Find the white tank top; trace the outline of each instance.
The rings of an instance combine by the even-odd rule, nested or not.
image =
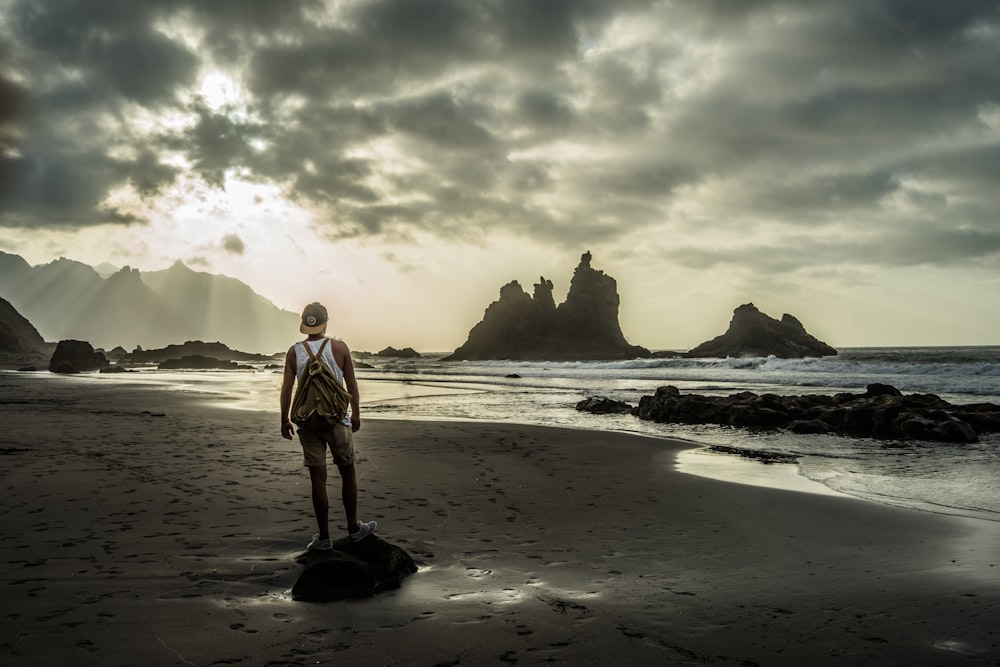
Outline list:
[[[310,356],[305,349],[305,345],[309,345],[311,352],[315,355],[323,344],[324,339],[322,338],[312,341],[298,341],[294,347],[296,358],[297,378],[300,383],[305,375],[307,366],[310,360]],[[343,372],[337,363],[333,355],[332,342],[327,344],[323,350],[322,359],[329,367],[340,383],[344,386],[344,379]],[[351,425],[349,414],[344,417],[343,423],[346,425]]]

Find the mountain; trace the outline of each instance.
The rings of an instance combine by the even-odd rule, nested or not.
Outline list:
[[[553,283],[542,277],[530,297],[515,280],[500,289],[500,298],[488,307],[481,322],[473,327],[466,342],[445,360],[481,360],[498,359],[558,361],[631,359],[651,356],[645,348],[628,344],[620,328],[618,314],[620,302],[615,279],[591,267],[591,253],[583,254],[572,278],[566,300],[557,307],[552,296]]]
[[[15,309],[7,300],[0,298],[0,356],[5,357],[11,356],[32,355],[41,351],[45,346],[45,342],[34,326]]]
[[[207,341],[223,341],[230,347],[245,351],[272,352],[283,349],[297,334],[300,316],[279,308],[253,291],[250,287],[238,280],[224,276],[194,271],[179,261],[166,270],[144,273],[141,279],[174,310],[184,315],[197,329],[196,338]]]
[[[160,347],[193,339],[222,342],[235,349],[271,354],[284,349],[297,334],[298,315],[281,309],[257,294],[248,285],[229,277],[193,271],[179,262],[166,270],[144,274],[128,266],[104,278],[94,268],[82,263],[62,258],[45,265],[31,266],[19,256],[0,252],[0,295],[33,324],[45,340],[81,339],[99,348]]]

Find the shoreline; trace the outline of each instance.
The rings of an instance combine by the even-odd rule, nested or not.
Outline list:
[[[84,664],[445,664],[522,663],[618,664],[624,657],[640,664],[996,664],[1000,653],[1000,549],[992,522],[889,507],[868,501],[715,481],[672,469],[678,453],[694,443],[609,432],[479,422],[367,420],[358,436],[361,513],[379,520],[379,535],[409,551],[421,568],[399,588],[365,600],[319,604],[292,602],[288,593],[300,569],[294,560],[313,531],[307,481],[296,445],[280,439],[275,414],[209,406],[196,395],[144,385],[24,381],[2,374],[0,384],[4,438],[2,486],[5,633],[0,658],[4,665],[54,664],[71,660]]]

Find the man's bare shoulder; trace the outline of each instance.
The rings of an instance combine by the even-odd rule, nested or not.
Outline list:
[[[331,345],[331,349],[334,351],[349,352],[349,348],[345,341],[339,338],[330,337]]]

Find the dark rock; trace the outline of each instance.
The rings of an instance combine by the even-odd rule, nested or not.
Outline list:
[[[794,358],[832,356],[838,354],[835,349],[808,334],[801,323],[793,316],[786,314],[778,321],[760,312],[751,302],[736,308],[728,329],[725,333],[690,350],[685,357],[762,357],[773,356],[781,358]]]
[[[633,414],[642,419],[667,423],[716,424],[766,430],[787,429],[796,433],[824,433],[889,440],[925,440],[963,443],[976,442],[979,434],[1000,431],[1000,405],[982,404],[955,406],[932,394],[916,394],[905,396],[889,385],[870,385],[867,393],[859,394],[788,396],[743,392],[723,397],[712,397],[693,394],[682,395],[675,386],[662,386],[651,396],[642,396]]]
[[[109,373],[113,374],[116,373],[120,373],[135,372],[121,366],[116,365],[112,365],[104,368],[101,368],[99,372],[102,373]]]
[[[190,355],[175,359],[171,359],[165,360],[158,365],[158,369],[167,370],[252,370],[252,367],[238,364],[234,361],[217,359],[200,355]]]
[[[38,368],[34,366],[22,366],[17,369],[18,371],[23,372],[37,372]]]
[[[516,373],[512,373],[514,374],[509,374],[505,375],[505,378],[514,379],[520,379],[523,377],[522,376]]]
[[[128,364],[160,363],[169,360],[192,356],[199,356],[218,360],[250,362],[264,362],[272,359],[273,355],[247,353],[232,349],[220,342],[205,342],[196,340],[186,342],[182,344],[174,344],[158,349],[145,350],[137,346],[133,352],[119,358],[119,363]]]
[[[49,371],[57,373],[70,374],[97,370],[109,365],[103,353],[96,352],[89,342],[74,340],[59,341],[49,363]]]
[[[409,347],[399,350],[389,346],[379,352],[374,356],[394,358],[421,358],[422,355],[414,350],[413,348]]]
[[[325,552],[311,551],[306,553],[300,561],[305,563],[305,567],[292,589],[292,595],[294,600],[318,602],[371,596],[384,590],[398,588],[405,577],[418,571],[416,565],[408,553],[399,547],[387,542],[376,535],[372,535],[356,543],[345,537],[333,544],[333,550]]]
[[[44,348],[45,342],[34,326],[10,303],[4,299],[0,297],[0,355],[9,356],[18,356],[37,353]]]
[[[608,360],[650,357],[649,350],[631,345],[623,337],[618,320],[619,299],[615,279],[590,266],[591,256],[589,252],[584,254],[574,273],[566,300],[557,307],[552,296],[553,283],[542,277],[530,297],[515,280],[500,288],[500,298],[486,309],[483,319],[470,331],[467,341],[444,361],[501,359],[522,360]]]
[[[633,407],[627,403],[603,397],[589,397],[577,403],[576,410],[598,414],[629,414],[633,411]]]
[[[866,396],[872,397],[879,396],[902,396],[902,393],[896,388],[890,385],[879,383],[873,383],[866,386]]]

